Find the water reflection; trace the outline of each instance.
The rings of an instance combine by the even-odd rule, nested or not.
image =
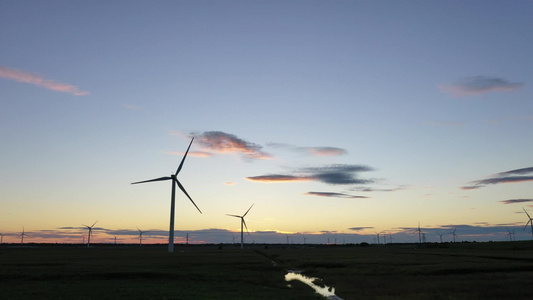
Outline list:
[[[289,271],[285,276],[285,280],[287,281],[298,280],[306,284],[314,289],[316,293],[328,298],[329,299],[334,299],[341,300],[343,299],[335,295],[335,288],[326,286],[322,287],[315,284],[313,282],[319,278],[311,277],[310,277],[303,275],[298,271]]]

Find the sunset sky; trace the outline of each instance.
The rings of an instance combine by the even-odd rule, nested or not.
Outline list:
[[[373,243],[378,232],[395,242],[418,242],[417,223],[430,242],[451,241],[454,228],[459,241],[505,241],[513,230],[517,240],[532,239],[523,207],[533,216],[533,59],[533,1],[169,1],[4,1],[0,1],[0,230],[5,244],[19,242],[24,227],[26,242],[81,242],[88,231],[81,226],[95,223],[93,242],[137,242],[138,228],[145,231],[144,243],[166,242],[168,234],[171,186],[169,181],[130,185],[135,182],[174,174],[191,140],[195,138],[178,178],[203,213],[199,213],[179,189],[176,198],[176,242],[183,242],[187,233],[192,243],[229,243],[240,238],[240,221],[225,214],[241,215],[255,203],[245,219],[250,233],[245,242],[292,243]]]

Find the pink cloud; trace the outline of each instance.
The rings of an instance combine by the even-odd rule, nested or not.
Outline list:
[[[77,87],[69,84],[58,82],[52,80],[46,79],[36,74],[32,73],[4,67],[0,67],[0,77],[6,78],[20,82],[32,84],[36,86],[45,88],[54,91],[60,92],[69,93],[76,96],[83,96],[91,94],[87,91],[82,91]]]

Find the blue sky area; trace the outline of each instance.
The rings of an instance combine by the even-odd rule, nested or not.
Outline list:
[[[250,234],[245,236],[247,242],[289,242],[344,243],[375,242],[378,232],[395,242],[416,242],[418,222],[428,241],[451,241],[455,229],[457,241],[507,241],[511,231],[517,240],[532,239],[524,209],[533,216],[533,142],[532,59],[533,1],[82,1],[0,1],[0,141],[0,230],[4,242],[18,242],[23,228],[28,242],[80,242],[87,233],[82,224],[95,224],[94,242],[135,242],[139,229],[146,231],[144,243],[165,242],[169,226],[170,182],[130,185],[135,182],[174,174],[191,140],[195,138],[178,178],[203,213],[199,213],[179,189],[176,198],[176,242],[182,242],[188,232],[191,243],[229,242],[239,238],[240,221],[225,214],[242,214],[255,203],[246,220]]]

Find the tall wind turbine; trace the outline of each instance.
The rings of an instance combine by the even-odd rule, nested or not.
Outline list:
[[[248,229],[245,222],[244,218],[248,213],[250,211],[254,204],[252,204],[248,210],[241,216],[237,215],[227,214],[226,215],[239,218],[241,219],[241,249],[243,249],[243,225],[246,229],[248,233]]]
[[[20,236],[21,238],[21,244],[25,243],[24,242],[24,236],[27,236],[27,234],[25,234],[25,231],[23,226],[23,230]]]
[[[98,221],[98,220],[96,221],[90,226],[82,224],[84,226],[88,229],[88,241],[87,245],[88,249],[90,247],[90,243],[92,234],[92,230],[94,226]]]
[[[190,143],[175,174],[172,174],[168,177],[162,177],[154,179],[143,181],[131,183],[131,184],[135,184],[151,182],[171,180],[172,189],[171,198],[170,219],[169,238],[169,242],[168,251],[173,253],[174,249],[174,225],[175,203],[175,190],[176,184],[180,188],[182,192],[186,195],[199,212],[202,213],[201,211],[186,191],[182,184],[178,181],[177,176],[181,170],[183,166],[186,157],[188,153],[194,139],[194,137]]]
[[[533,218],[531,218],[531,217],[525,209],[523,207],[524,212],[525,212],[529,219],[524,228],[525,231],[525,227],[526,229],[529,224],[531,226],[532,238],[533,236]]]

